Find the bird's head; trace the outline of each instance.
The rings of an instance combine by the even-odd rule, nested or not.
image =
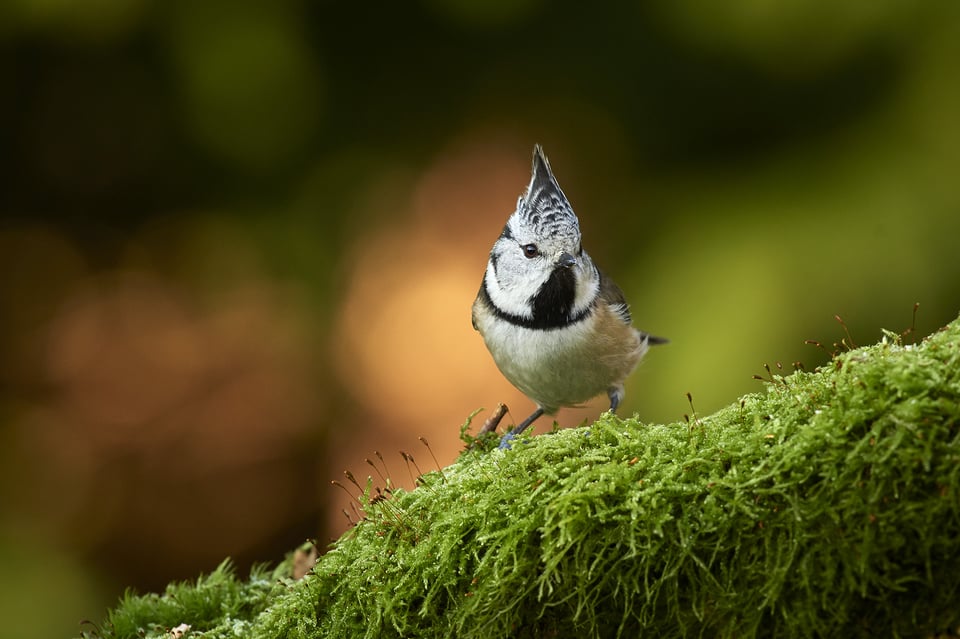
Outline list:
[[[591,285],[597,278],[595,267],[582,247],[579,223],[571,205],[560,188],[541,147],[537,145],[534,150],[531,181],[525,193],[518,200],[517,206],[492,249],[486,277],[491,296],[503,311],[529,319],[549,313],[567,316],[592,299],[596,292]]]

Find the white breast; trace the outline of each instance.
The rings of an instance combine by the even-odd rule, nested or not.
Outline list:
[[[610,312],[593,313],[581,321],[563,328],[548,330],[528,329],[511,324],[488,312],[477,314],[477,326],[499,369],[512,384],[551,414],[561,407],[578,405],[614,386],[620,385],[647,349],[636,330],[620,322],[617,334],[597,330],[600,324],[608,325]]]

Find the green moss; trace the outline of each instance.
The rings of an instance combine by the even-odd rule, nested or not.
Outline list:
[[[184,620],[206,637],[632,637],[654,632],[659,637],[710,636],[927,636],[960,626],[960,323],[956,322],[918,345],[903,345],[891,334],[878,345],[845,352],[819,371],[772,378],[764,393],[750,395],[714,415],[685,423],[651,425],[607,415],[588,427],[521,439],[510,452],[471,450],[450,467],[424,476],[420,487],[365,506],[369,518],[343,536],[304,580],[264,582],[262,573],[242,584],[222,569],[196,585],[172,587],[164,596],[126,597],[105,623],[104,636],[131,637],[142,627],[152,637]],[[241,621],[245,624],[240,635],[227,630]]]
[[[127,592],[117,607],[109,613],[103,628],[87,631],[85,637],[162,637],[170,639],[169,630],[183,624],[189,625],[194,633],[188,636],[201,636],[209,638],[251,636],[252,620],[285,591],[285,585],[293,582],[282,577],[290,572],[289,560],[271,574],[262,567],[255,567],[245,582],[236,577],[229,561],[225,561],[210,575],[201,577],[194,583],[176,583],[168,585],[163,595],[152,594],[141,597]]]

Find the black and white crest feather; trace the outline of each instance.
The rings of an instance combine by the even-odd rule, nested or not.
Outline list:
[[[560,188],[540,145],[536,145],[533,154],[532,178],[525,195],[518,199],[517,213],[523,223],[531,228],[540,237],[548,238],[552,237],[579,236],[579,223],[571,205]]]

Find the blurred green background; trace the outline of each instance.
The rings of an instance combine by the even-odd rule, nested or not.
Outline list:
[[[882,328],[905,330],[918,301],[917,333],[926,334],[956,317],[960,306],[960,177],[960,4],[953,2],[786,2],[659,0],[591,8],[580,2],[442,0],[376,5],[295,1],[10,0],[0,5],[0,502],[0,635],[25,638],[75,635],[83,618],[98,621],[127,585],[144,592],[212,569],[228,554],[245,570],[252,561],[272,561],[306,538],[328,542],[346,529],[349,497],[329,485],[348,468],[362,478],[373,471],[364,461],[381,450],[393,481],[410,485],[399,450],[410,451],[425,471],[435,464],[417,437],[425,436],[441,465],[456,457],[458,425],[475,409],[506,400],[516,421],[532,409],[499,375],[468,319],[490,246],[527,183],[532,145],[541,142],[578,214],[590,254],[624,287],[637,325],[673,341],[654,351],[628,383],[624,411],[657,422],[682,420],[689,391],[700,416],[755,390],[764,364],[815,367],[827,358],[806,339],[832,344],[846,337],[834,314],[844,318],[854,342],[875,342]],[[602,398],[583,409],[561,411],[557,420],[569,427],[604,410]]]

